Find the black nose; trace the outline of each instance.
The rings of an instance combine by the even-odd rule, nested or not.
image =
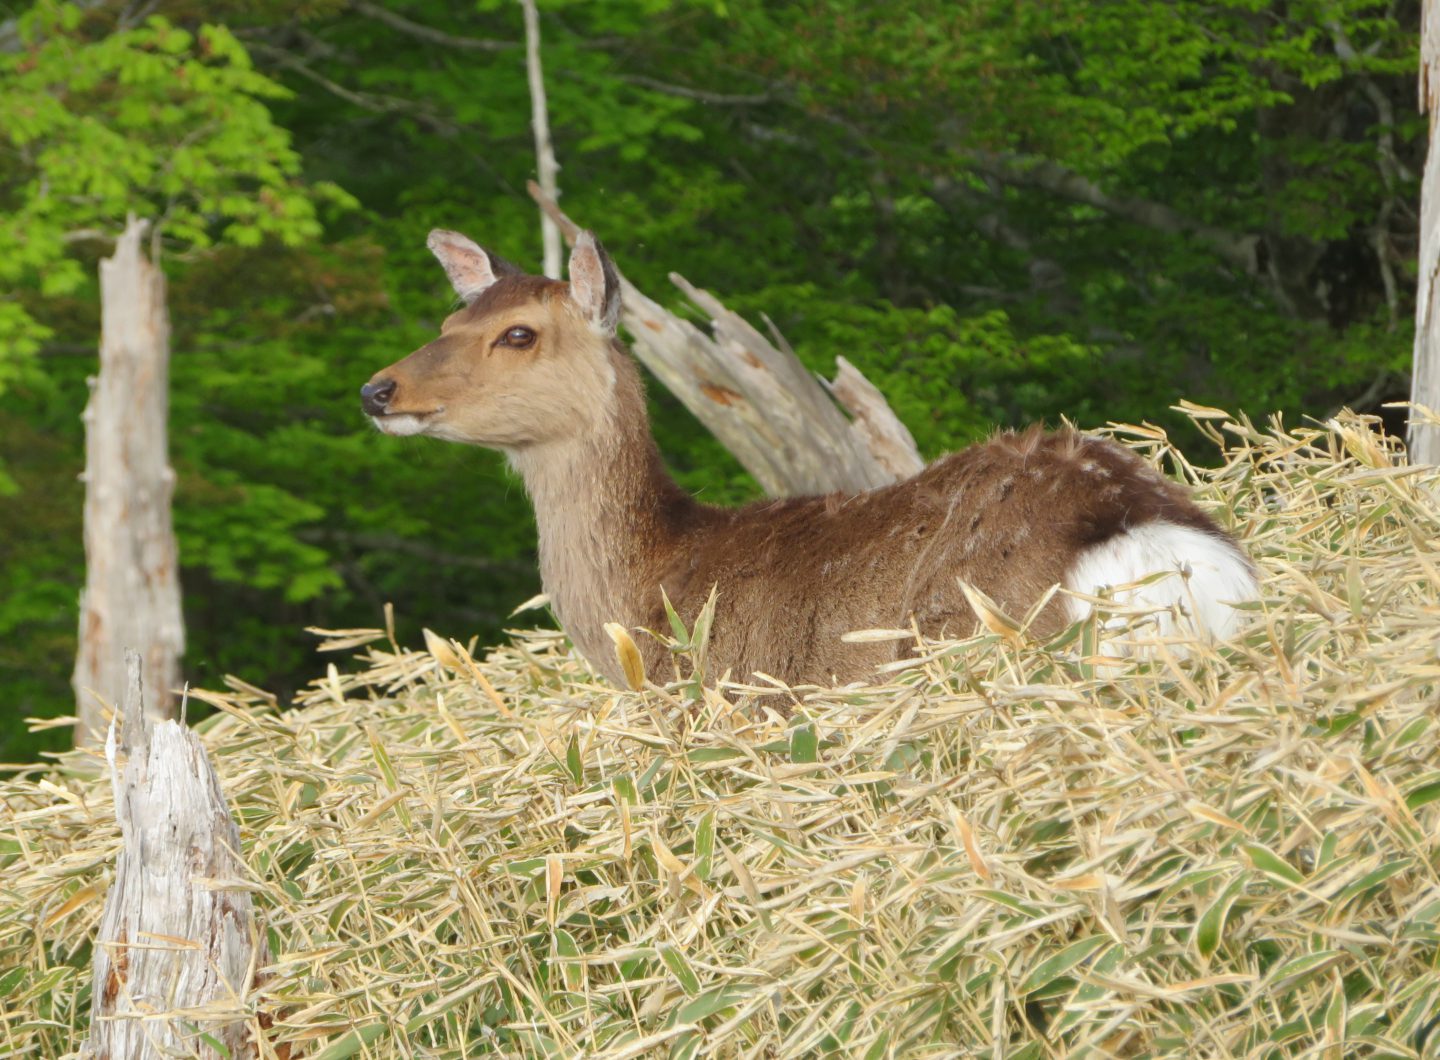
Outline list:
[[[387,405],[394,395],[396,388],[396,383],[388,378],[364,384],[361,389],[362,408],[366,414],[374,416],[385,414]]]

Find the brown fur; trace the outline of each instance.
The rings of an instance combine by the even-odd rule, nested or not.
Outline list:
[[[667,474],[649,432],[638,375],[626,355],[616,352],[623,429],[550,481],[557,468],[520,466],[534,499],[540,528],[542,577],[562,625],[590,661],[614,680],[622,679],[602,623],[610,620],[654,630],[668,629],[659,586],[688,624],[697,616],[713,585],[719,588],[710,643],[712,667],[744,679],[757,670],[788,682],[854,680],[907,651],[904,642],[847,644],[840,634],[863,628],[908,628],[912,619],[927,635],[967,635],[976,621],[956,579],[978,587],[1017,618],[1063,577],[1080,549],[1159,517],[1225,537],[1177,486],[1116,444],[1068,431],[1009,433],[941,458],[912,478],[871,492],[763,501],[734,510],[702,505],[679,489]],[[1039,636],[1059,631],[1065,620],[1055,599],[1032,627]],[[668,671],[664,649],[650,641],[645,660],[651,673]]]
[[[1068,431],[1009,433],[941,458],[907,481],[862,494],[783,499],[730,510],[704,505],[684,493],[666,473],[649,429],[640,375],[628,355],[594,326],[601,309],[577,306],[564,284],[531,277],[502,277],[447,321],[440,339],[374,377],[399,384],[389,412],[442,410],[424,420],[423,433],[503,448],[522,475],[536,510],[542,580],[563,628],[593,665],[617,683],[624,680],[604,623],[666,630],[661,588],[687,623],[694,621],[714,585],[719,591],[709,647],[712,671],[744,679],[759,671],[792,683],[858,680],[907,650],[904,642],[846,644],[840,635],[856,629],[917,627],[928,635],[969,635],[977,621],[958,586],[960,578],[979,588],[1017,619],[1064,577],[1082,549],[1159,518],[1230,540],[1176,485],[1116,444]],[[534,329],[539,339],[524,355],[490,344],[517,322]],[[669,656],[658,642],[643,636],[640,642],[651,675],[669,673]],[[1060,602],[1054,599],[1035,622],[1037,634],[1053,633],[1065,622]]]

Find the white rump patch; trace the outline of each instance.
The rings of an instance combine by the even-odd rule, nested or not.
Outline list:
[[[1136,621],[1133,636],[1107,641],[1101,650],[1108,655],[1132,654],[1145,639],[1178,637],[1223,640],[1239,631],[1244,615],[1229,605],[1254,599],[1259,589],[1249,564],[1231,545],[1209,533],[1164,521],[1155,521],[1123,532],[1081,553],[1064,580],[1065,589],[1091,596],[1107,595],[1130,614],[1149,614],[1149,619]],[[1094,608],[1088,599],[1066,598],[1067,615],[1071,622],[1087,617]],[[1122,627],[1129,619],[1118,614],[1111,624]]]

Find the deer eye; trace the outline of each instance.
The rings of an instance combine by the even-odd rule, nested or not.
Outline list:
[[[505,331],[496,344],[518,349],[526,348],[533,344],[536,338],[534,331],[527,327],[521,326],[513,326]]]

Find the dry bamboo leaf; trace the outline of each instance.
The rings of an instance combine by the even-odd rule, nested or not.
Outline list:
[[[360,644],[356,666],[325,667],[288,711],[250,685],[197,695],[218,708],[202,731],[243,827],[245,863],[281,958],[225,1005],[273,1015],[272,1033],[312,1055],[407,1055],[421,1039],[436,1055],[770,1055],[953,1054],[956,1042],[992,1042],[1007,1055],[1148,1055],[1166,1051],[1181,1017],[1233,1052],[1284,1026],[1286,1056],[1364,1047],[1407,1056],[1440,991],[1432,937],[1440,915],[1427,838],[1440,833],[1440,667],[1435,630],[1440,619],[1440,471],[1405,468],[1365,421],[1295,428],[1201,418],[1232,446],[1215,468],[1176,456],[1158,429],[1114,428],[1149,461],[1193,472],[1199,502],[1240,528],[1264,575],[1265,599],[1241,639],[1180,661],[1088,667],[1075,640],[1044,644],[982,636],[916,643],[916,657],[870,686],[789,688],[763,678],[708,690],[698,705],[650,684],[643,699],[603,686],[554,631],[518,632],[477,661],[465,645]],[[87,954],[116,837],[110,791],[85,757],[69,757],[0,779],[0,987],[7,991],[0,1037],[14,1055],[64,1056],[82,1036]],[[826,735],[824,761],[795,762],[791,728],[811,723]],[[934,1005],[936,982],[966,985],[956,1004]]]
[[[629,688],[634,692],[643,689],[646,677],[644,663],[638,647],[628,631],[620,624],[611,622],[604,625],[604,629],[615,645],[616,653]]]
[[[422,631],[427,650],[439,665],[451,670],[461,670],[461,665],[460,659],[450,645],[442,638],[425,627]]]
[[[564,871],[563,859],[557,854],[551,854],[546,857],[546,884],[547,920],[553,927],[562,886]]]
[[[967,601],[983,625],[991,632],[1002,636],[1015,647],[1022,647],[1024,643],[1023,631],[1018,623],[1003,612],[995,602],[982,591],[961,579],[957,580]]]
[[[976,842],[972,828],[961,812],[952,806],[951,811],[952,821],[962,841],[966,854],[971,866],[979,877],[987,882],[991,880],[992,874],[982,855]]]
[[[892,629],[867,629],[844,633],[841,637],[842,642],[849,643],[873,643],[915,639],[915,634],[912,630]]]
[[[509,618],[528,611],[542,609],[548,606],[550,601],[548,594],[541,593],[535,595],[518,605],[509,614]]]

